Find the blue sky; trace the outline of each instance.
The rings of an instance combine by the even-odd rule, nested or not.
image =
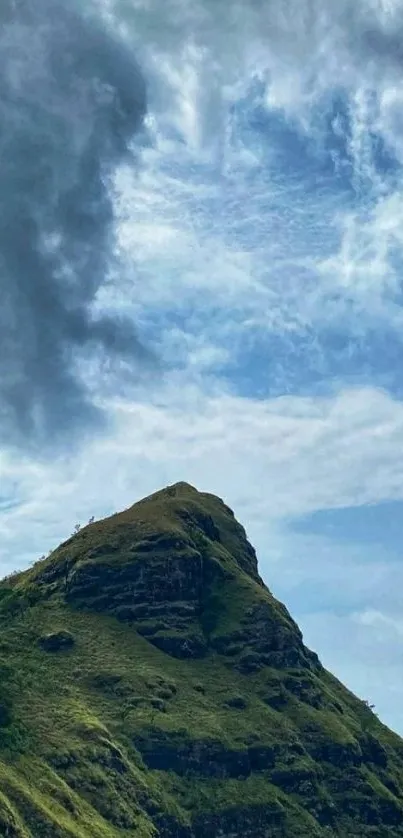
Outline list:
[[[397,33],[403,34],[403,11],[398,1],[344,0],[333,9],[318,2],[234,2],[230,5],[208,0],[151,0],[97,2],[97,13],[126,38],[148,83],[148,110],[143,131],[133,139],[133,157],[114,170],[113,187],[117,240],[114,270],[93,304],[100,311],[128,314],[156,361],[140,371],[126,361],[112,380],[101,363],[80,362],[92,396],[109,418],[104,434],[85,430],[69,451],[28,453],[4,446],[0,454],[0,559],[2,573],[26,566],[71,533],[75,523],[111,513],[166,484],[183,479],[225,498],[245,526],[258,551],[261,571],[269,587],[288,607],[326,666],[360,696],[375,704],[382,719],[403,734],[403,611],[402,607],[403,417],[402,345],[403,339],[403,97]]]

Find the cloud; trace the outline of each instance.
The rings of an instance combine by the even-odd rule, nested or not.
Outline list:
[[[23,1],[17,4],[7,0],[1,8],[0,61],[0,145],[2,161],[0,176],[0,435],[2,443],[40,441],[44,447],[51,437],[62,437],[65,431],[96,417],[96,410],[77,368],[78,358],[94,349],[109,356],[141,357],[139,341],[130,319],[92,311],[99,288],[107,281],[112,269],[113,245],[113,203],[108,181],[118,163],[127,156],[129,144],[140,125],[145,109],[145,86],[133,54],[90,10],[80,12],[77,6],[56,0]]]
[[[196,139],[196,144],[204,148],[207,134],[219,133],[223,125],[223,108],[239,95],[239,90],[248,86],[252,75],[257,74],[267,80],[267,94],[269,103],[307,119],[312,106],[330,89],[345,87],[349,92],[371,85],[378,90],[399,78],[403,60],[400,37],[403,25],[403,16],[398,3],[380,3],[369,0],[345,0],[337,5],[324,6],[319,0],[269,2],[236,0],[230,5],[212,0],[172,0],[164,1],[99,0],[99,6],[117,26],[122,26],[135,44],[150,82],[153,109],[179,130],[183,138]]]
[[[269,372],[277,390],[292,391],[301,375],[289,374],[292,353],[303,357],[311,378],[351,375],[350,357],[362,366],[352,374],[365,377],[361,350],[366,334],[390,329],[397,348],[401,343],[401,308],[399,299],[401,250],[399,225],[402,185],[399,158],[398,102],[396,98],[402,58],[394,35],[403,28],[399,5],[345,2],[335,7],[315,3],[231,3],[231,10],[218,3],[107,3],[111,25],[121,26],[136,52],[148,82],[149,106],[147,121],[149,148],[142,153],[140,171],[133,175],[128,166],[119,170],[115,183],[118,195],[119,245],[126,276],[115,296],[115,306],[131,304],[136,317],[170,364],[177,350],[180,364],[185,354],[177,339],[181,332],[184,346],[204,334],[207,342],[233,361],[232,373],[254,343],[267,367],[271,352],[285,359]],[[142,280],[139,293],[130,292],[132,253]],[[332,355],[326,333],[345,342],[343,357]],[[267,336],[276,340],[268,346]]]
[[[375,390],[347,390],[332,397],[320,399],[285,397],[264,401],[251,400],[220,392],[220,385],[212,383],[209,390],[172,372],[163,388],[157,388],[151,398],[149,391],[139,392],[137,402],[115,399],[109,406],[110,423],[114,430],[109,438],[95,439],[70,458],[59,457],[48,465],[3,455],[2,474],[10,495],[20,497],[20,505],[4,513],[0,519],[3,561],[24,561],[38,550],[42,552],[68,533],[77,520],[84,521],[94,514],[98,517],[127,506],[143,495],[176,480],[185,479],[204,489],[225,496],[248,527],[252,537],[259,541],[259,526],[307,514],[315,510],[378,502],[392,498],[402,498],[403,475],[399,455],[403,426],[403,406],[386,394]],[[23,533],[28,526],[30,534],[29,543]]]

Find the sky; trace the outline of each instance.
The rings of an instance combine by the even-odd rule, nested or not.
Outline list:
[[[313,0],[88,0],[80,5],[64,0],[6,0],[0,12],[0,468],[0,574],[25,568],[71,534],[75,525],[122,509],[161,487],[182,479],[226,499],[258,551],[261,575],[300,625],[306,642],[348,687],[375,706],[380,718],[403,735],[403,562],[403,367],[403,7],[398,0],[341,0],[337,5]]]

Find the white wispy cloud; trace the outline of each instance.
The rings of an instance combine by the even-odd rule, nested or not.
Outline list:
[[[73,457],[40,464],[3,457],[2,469],[21,504],[0,516],[3,562],[23,562],[48,548],[69,531],[77,520],[84,521],[94,514],[100,516],[129,505],[146,493],[178,479],[189,480],[202,489],[224,495],[251,530],[284,519],[322,509],[377,502],[392,498],[403,498],[403,468],[399,457],[403,428],[403,406],[386,394],[375,390],[351,390],[323,399],[287,397],[264,401],[255,401],[217,392],[217,387],[209,393],[178,376],[174,376],[150,398],[129,403],[117,399],[110,407],[113,434],[90,442]]]
[[[363,328],[388,323],[398,339],[402,317],[394,296],[399,280],[397,263],[402,250],[400,224],[403,184],[400,173],[392,184],[388,172],[377,165],[375,135],[398,161],[400,145],[398,80],[402,63],[397,36],[403,25],[400,4],[345,1],[325,7],[319,2],[286,3],[234,2],[230,6],[207,0],[157,3],[104,1],[112,25],[122,28],[135,48],[148,83],[149,109],[147,128],[150,146],[142,151],[140,169],[122,168],[117,175],[120,254],[125,265],[126,283],[120,282],[115,303],[124,303],[144,326],[155,325],[163,351],[172,356],[172,318],[182,314],[186,321],[182,328],[184,343],[203,326],[210,343],[226,353],[231,341],[249,340],[249,333],[276,334],[331,328],[361,335]],[[270,131],[251,129],[257,107],[261,119],[282,119],[301,144],[310,143],[308,159],[278,160]],[[316,167],[329,139],[329,129],[345,148],[333,156],[334,176]],[[344,120],[336,110],[329,128],[329,113],[336,96],[343,100]],[[348,163],[349,196],[336,176]],[[174,345],[182,358],[174,328]]]

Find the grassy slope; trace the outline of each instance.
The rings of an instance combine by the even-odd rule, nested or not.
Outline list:
[[[65,603],[61,568],[88,561],[88,553],[106,542],[120,544],[128,528],[142,541],[159,531],[189,538],[177,513],[184,508],[211,515],[220,532],[220,542],[214,544],[214,557],[232,568],[230,580],[213,579],[205,604],[209,636],[227,635],[236,629],[244,611],[254,602],[268,602],[276,620],[289,620],[284,608],[263,588],[256,573],[253,554],[246,550],[241,530],[217,501],[182,485],[173,496],[163,492],[121,515],[90,526],[34,569],[1,585],[0,595],[0,834],[13,838],[115,838],[130,835],[145,838],[158,835],[174,838],[222,835],[267,836],[403,836],[403,742],[387,730],[365,706],[323,669],[258,667],[246,674],[229,658],[212,651],[198,659],[178,659],[166,654],[113,615],[83,611]],[[71,632],[75,645],[54,654],[43,650],[39,639],[61,630]],[[120,562],[120,549],[107,561]]]

